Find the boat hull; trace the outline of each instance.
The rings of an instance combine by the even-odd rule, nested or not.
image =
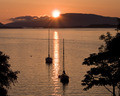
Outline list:
[[[63,75],[59,75],[60,81],[61,82],[64,84],[70,83],[69,82],[69,76],[65,75],[67,74],[61,74]]]
[[[46,63],[49,64],[53,63],[52,62],[52,58],[48,57],[46,59]]]

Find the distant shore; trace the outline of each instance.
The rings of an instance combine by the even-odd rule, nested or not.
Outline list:
[[[67,27],[0,27],[0,29],[27,29],[28,28],[33,29],[46,28],[116,28],[118,26],[116,25],[91,25],[87,26],[81,26]]]
[[[9,19],[12,21],[10,23],[4,24],[0,23],[0,28],[8,29],[9,27],[9,29],[18,28],[116,28],[118,23],[117,19],[119,18],[115,17],[107,17],[99,15],[93,14],[88,14],[76,13],[78,14],[74,13],[68,13],[64,14],[61,14],[60,17],[55,19],[56,18],[45,16],[41,17],[27,16],[21,16]]]

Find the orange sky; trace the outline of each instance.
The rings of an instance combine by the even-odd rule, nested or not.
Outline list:
[[[58,9],[62,12],[60,13],[88,13],[101,15],[106,16],[116,17],[120,17],[120,0],[0,0],[0,22],[4,23],[9,22],[6,20],[12,17],[24,16],[28,15],[35,16],[47,15],[51,15],[51,14],[54,9]]]

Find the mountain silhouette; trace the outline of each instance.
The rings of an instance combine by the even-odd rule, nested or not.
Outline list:
[[[17,27],[21,28],[26,27],[37,28],[41,27],[44,28],[51,27],[55,28],[53,27],[62,28],[74,28],[89,27],[115,27],[117,24],[117,20],[116,18],[118,17],[107,17],[99,15],[91,14],[74,13],[73,13],[68,13],[64,14],[61,14],[60,17],[56,18],[45,16],[40,17],[34,16],[23,16],[12,18],[9,19],[13,22],[6,24],[5,25],[5,26],[10,27]]]
[[[0,23],[0,28],[4,27],[4,24]]]
[[[116,25],[117,23],[116,18],[112,17],[106,17],[98,15],[92,14],[81,14],[67,13],[69,14],[65,14],[61,15],[65,18],[65,23],[67,20],[67,25],[70,26],[70,25],[77,26],[83,26],[98,25],[106,25],[104,24],[112,25]]]

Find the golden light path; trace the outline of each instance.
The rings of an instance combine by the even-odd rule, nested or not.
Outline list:
[[[53,36],[54,40],[53,41],[53,47],[54,45],[53,49],[54,47],[54,52],[53,65],[53,77],[52,77],[54,84],[55,88],[54,86],[54,94],[52,95],[56,95],[58,91],[57,90],[59,89],[58,82],[58,78],[59,66],[60,68],[59,63],[59,39],[58,32],[55,31]]]

